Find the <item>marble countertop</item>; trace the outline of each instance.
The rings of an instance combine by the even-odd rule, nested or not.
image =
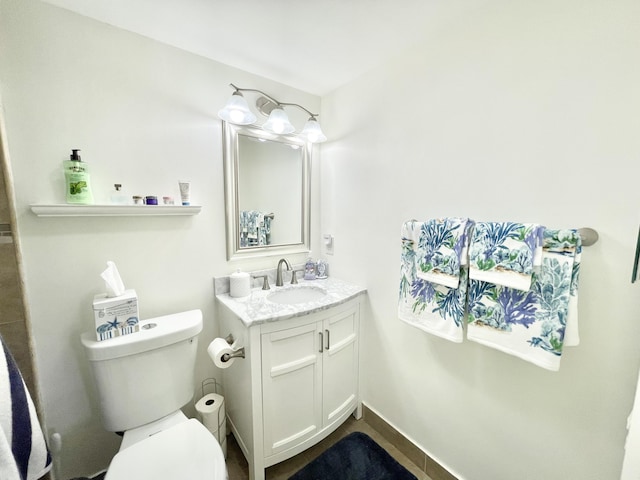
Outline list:
[[[306,281],[300,280],[297,286],[286,284],[281,287],[272,287],[268,290],[263,290],[259,287],[253,288],[248,296],[235,298],[226,293],[217,294],[216,298],[233,313],[241,319],[245,326],[249,327],[253,325],[307,315],[319,311],[324,310],[348,301],[366,292],[366,288],[331,277],[324,279],[319,279]],[[321,287],[328,293],[319,300],[304,303],[290,304],[280,304],[269,301],[266,297],[273,292],[307,285]]]

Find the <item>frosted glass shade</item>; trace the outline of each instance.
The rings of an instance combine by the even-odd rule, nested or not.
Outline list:
[[[264,129],[277,134],[288,134],[293,132],[295,128],[290,122],[287,116],[283,109],[278,107],[273,109],[267,121],[263,126],[263,130]]]
[[[302,135],[306,137],[309,142],[314,143],[318,143],[323,142],[328,139],[323,133],[321,129],[320,125],[317,120],[312,116],[306,123],[302,132],[301,131]]]
[[[218,117],[233,124],[244,125],[248,125],[254,123],[256,120],[256,116],[250,110],[246,101],[240,92],[235,91],[226,103],[225,107],[218,112]]]

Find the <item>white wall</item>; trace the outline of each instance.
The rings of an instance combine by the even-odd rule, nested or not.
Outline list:
[[[368,286],[370,309],[363,346],[364,399],[367,404],[465,480],[588,479],[619,479],[627,416],[631,408],[640,358],[639,286],[629,283],[640,216],[638,181],[640,174],[640,28],[640,3],[635,0],[610,2],[602,0],[546,0],[538,2],[491,1],[444,26],[424,43],[322,99],[323,128],[331,141],[322,146],[322,232],[335,234],[335,254],[331,265],[333,274]],[[464,215],[479,220],[538,222],[552,228],[589,226],[599,231],[600,241],[583,252],[580,292],[581,345],[565,351],[559,373],[552,373],[505,354],[470,342],[456,344],[431,336],[399,321],[396,314],[399,276],[400,226],[404,220]]]
[[[204,313],[205,327],[200,339],[197,378],[216,376],[215,367],[206,354],[206,346],[219,331],[214,308],[213,277],[231,273],[238,266],[226,262],[221,124],[216,115],[232,92],[229,83],[264,90],[278,98],[320,110],[318,98],[33,0],[0,0],[0,89],[17,198],[18,232],[21,241],[40,389],[46,428],[62,434],[62,454],[55,457],[60,479],[92,474],[105,468],[119,445],[119,437],[102,429],[91,378],[79,340],[80,333],[93,327],[92,296],[105,290],[99,276],[109,259],[115,261],[127,286],[137,290],[142,319],[199,307]],[[122,183],[128,193],[171,195],[179,199],[178,179],[192,179],[192,203],[202,205],[202,212],[195,217],[38,219],[29,209],[31,203],[65,203],[62,164],[72,148],[81,148],[83,159],[91,166],[95,202],[104,204],[114,183]],[[275,258],[242,263],[244,270],[275,267]],[[304,255],[289,258],[296,263],[304,262]]]
[[[620,480],[637,480],[640,476],[640,455],[637,454],[640,452],[640,375],[639,375],[632,412],[629,417],[628,426],[629,432],[625,444],[625,453]]]

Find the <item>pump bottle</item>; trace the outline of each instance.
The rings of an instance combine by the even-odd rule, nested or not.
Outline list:
[[[94,202],[90,184],[90,179],[88,165],[82,161],[79,153],[80,149],[73,149],[69,160],[63,162],[66,185],[66,199],[67,203],[78,204],[93,204]]]
[[[309,252],[309,255],[304,267],[304,279],[307,280],[315,280],[316,278],[316,264],[313,259],[311,255],[311,252]]]

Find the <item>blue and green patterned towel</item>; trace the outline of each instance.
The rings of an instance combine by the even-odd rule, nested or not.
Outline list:
[[[582,240],[577,230],[571,229],[565,229],[561,230],[553,229],[546,229],[544,233],[544,249],[558,253],[562,253],[569,256],[573,255],[574,260],[573,263],[571,280],[568,313],[564,339],[564,347],[579,345],[578,310],[578,288],[582,247]]]
[[[428,228],[428,222],[409,221],[404,223],[401,230],[401,241],[402,247],[398,312],[399,318],[413,326],[431,334],[456,342],[462,342],[464,337],[464,315],[466,300],[468,270],[466,266],[460,266],[460,278],[457,288],[450,288],[427,281],[418,277],[420,248],[420,239],[424,230]]]
[[[418,267],[416,275],[421,279],[451,288],[457,288],[460,280],[460,267],[467,264],[468,226],[471,221],[467,218],[450,217],[441,219],[432,219],[422,224],[418,242],[417,257]]]
[[[540,272],[533,271],[531,285],[529,291],[524,291],[474,279],[469,281],[467,339],[474,341],[518,357],[544,368],[555,371],[559,370],[561,354],[563,350],[572,294],[577,298],[577,287],[579,264],[576,268],[576,255],[581,250],[580,235],[575,230],[546,230],[544,236],[544,245]]]
[[[242,210],[239,215],[240,247],[264,246],[269,244],[269,236],[271,232],[271,218],[262,212],[253,210],[247,211]]]
[[[534,269],[539,266],[542,256],[542,244],[544,227],[536,224],[526,224],[510,222],[478,222],[474,229],[469,250],[469,261],[470,265],[469,278],[525,291],[529,290]]]

